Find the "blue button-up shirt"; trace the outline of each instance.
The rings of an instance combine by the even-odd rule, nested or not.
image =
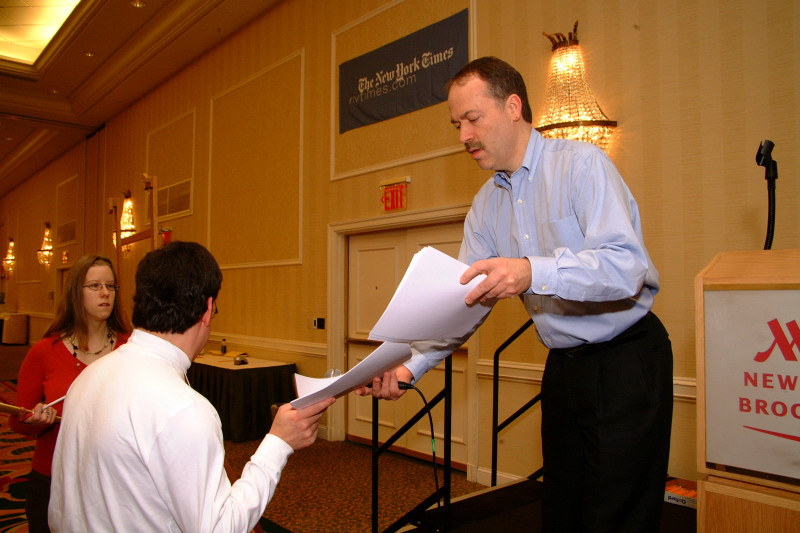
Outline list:
[[[564,348],[610,340],[635,323],[650,310],[659,287],[658,274],[644,245],[638,206],[615,166],[604,152],[594,145],[558,139],[545,139],[533,129],[522,166],[512,174],[498,172],[479,191],[465,220],[465,229],[459,259],[468,264],[483,259],[499,257],[529,258],[533,283],[521,298],[536,327],[540,339],[548,348]],[[413,358],[405,364],[417,379],[463,343],[474,330],[464,338],[412,343]]]

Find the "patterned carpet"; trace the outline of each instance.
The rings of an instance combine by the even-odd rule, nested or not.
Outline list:
[[[333,532],[366,533],[371,531],[372,510],[371,489],[371,448],[367,446],[346,441],[334,442],[318,440],[315,444],[292,455],[283,473],[273,498],[265,512],[261,527],[268,533],[329,533]],[[381,456],[379,464],[379,489],[378,522],[381,532],[435,491],[433,469],[430,463],[392,453],[386,453]],[[233,471],[239,473],[259,442],[234,443],[226,441],[226,455]],[[467,481],[464,472],[451,471],[452,498],[484,489],[484,486]],[[440,488],[443,481],[443,471],[438,468],[438,481]]]
[[[28,529],[24,507],[25,503],[25,487],[33,454],[35,439],[19,435],[10,430],[8,423],[8,414],[0,413],[0,532],[27,533]],[[0,401],[7,404],[16,405],[16,385],[14,381],[0,381]]]

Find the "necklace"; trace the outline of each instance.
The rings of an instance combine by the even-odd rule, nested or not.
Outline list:
[[[87,356],[97,356],[107,348],[109,344],[113,347],[115,340],[111,332],[107,330],[103,345],[100,349],[95,352],[90,352],[80,349],[77,345],[77,343],[74,337],[70,337],[70,343],[72,347],[73,351],[73,356],[76,360],[76,366],[80,368],[81,362],[78,358],[78,352],[81,352]]]

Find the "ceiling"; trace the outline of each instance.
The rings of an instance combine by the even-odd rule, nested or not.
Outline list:
[[[0,197],[5,194],[86,137],[101,128],[105,122],[178,71],[243,27],[281,0],[81,0],[35,62],[14,61],[0,55]],[[0,16],[6,7],[30,3],[23,0],[0,0]],[[0,18],[0,25],[9,25],[8,21]],[[146,4],[138,8],[133,3]]]
[[[0,56],[32,65],[80,0],[0,0]]]

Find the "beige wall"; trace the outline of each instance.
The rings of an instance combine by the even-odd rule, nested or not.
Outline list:
[[[721,250],[762,249],[766,230],[767,197],[763,171],[753,160],[761,139],[772,139],[779,168],[774,249],[800,247],[800,189],[798,151],[800,87],[800,4],[783,0],[678,1],[550,2],[535,0],[409,0],[387,3],[377,0],[287,0],[108,122],[106,128],[0,199],[0,243],[15,237],[20,273],[7,287],[9,306],[32,315],[32,337],[42,332],[53,310],[47,295],[58,283],[58,268],[45,271],[35,262],[43,222],[62,223],[70,217],[80,220],[77,242],[57,248],[74,261],[82,251],[114,254],[110,241],[113,221],[106,211],[106,199],[129,189],[135,194],[137,226],[145,220],[142,172],[155,175],[157,188],[191,178],[193,195],[190,215],[160,223],[173,229],[173,239],[196,240],[210,247],[225,270],[213,340],[223,337],[253,355],[296,362],[301,373],[320,377],[328,366],[329,338],[339,339],[342,333],[309,329],[307,319],[344,311],[344,302],[329,302],[332,286],[345,280],[329,279],[328,226],[382,217],[378,183],[391,177],[411,176],[408,213],[431,211],[467,203],[487,176],[461,153],[444,104],[338,136],[335,123],[335,66],[469,6],[473,56],[498,55],[516,66],[526,78],[535,116],[542,98],[550,47],[542,33],[568,32],[577,18],[591,88],[608,117],[619,122],[611,155],[639,202],[647,245],[662,278],[655,308],[670,332],[675,351],[676,411],[670,474],[696,478],[694,396],[695,359],[693,277]],[[536,391],[545,353],[530,332],[504,355],[508,373],[523,370],[503,408],[513,412],[515,400]],[[507,302],[493,313],[479,336],[477,369],[483,373],[496,347],[527,318],[518,302]],[[488,392],[485,379],[477,381],[479,470],[488,466]],[[504,437],[503,453],[517,458],[538,427],[535,413]],[[123,299],[130,302],[135,264],[149,247],[143,242],[122,260]],[[525,476],[539,465],[535,454],[524,454],[530,462],[501,459],[501,471]],[[58,184],[75,180],[75,196]],[[80,217],[61,207],[71,200]],[[425,156],[432,146],[442,152]]]

